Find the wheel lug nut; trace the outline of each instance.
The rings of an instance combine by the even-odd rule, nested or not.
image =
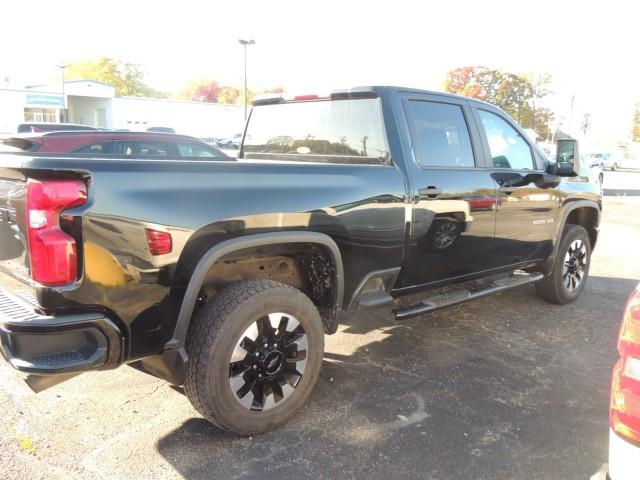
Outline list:
[[[254,370],[257,369],[257,365],[255,363],[252,367]]]
[[[273,345],[274,350],[276,347],[277,349],[277,345],[275,342]]]
[[[269,348],[268,347],[268,343],[265,343],[264,346],[265,349]]]
[[[255,354],[256,357],[259,357],[260,355],[259,351],[258,353],[257,351]]]
[[[262,378],[262,373],[259,373],[258,376],[260,378]]]

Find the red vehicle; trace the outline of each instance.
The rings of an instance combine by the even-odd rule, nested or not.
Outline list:
[[[610,418],[609,475],[610,480],[637,480],[640,476],[640,284],[631,294],[625,308],[618,343],[620,358],[614,367],[611,394]]]
[[[3,145],[16,148],[23,151],[43,153],[63,153],[128,156],[137,157],[141,156],[162,157],[216,157],[229,158],[226,154],[219,149],[190,136],[166,133],[144,132],[90,131],[57,131],[23,135],[6,138],[1,141]]]

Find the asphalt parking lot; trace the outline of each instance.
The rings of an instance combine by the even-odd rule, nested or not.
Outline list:
[[[545,304],[529,286],[400,323],[393,321],[387,309],[365,310],[351,316],[338,334],[327,338],[327,350],[321,377],[310,402],[292,422],[277,431],[247,439],[219,431],[200,417],[179,390],[126,366],[111,372],[85,374],[35,396],[4,363],[0,363],[0,401],[3,413],[0,424],[0,477],[7,479],[181,478],[196,479],[285,478],[564,479],[587,479],[607,461],[608,392],[620,315],[627,296],[640,278],[640,258],[636,252],[640,241],[640,197],[606,197],[601,236],[593,258],[591,276],[585,292],[575,304],[561,307]]]

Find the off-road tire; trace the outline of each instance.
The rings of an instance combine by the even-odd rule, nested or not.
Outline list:
[[[566,226],[556,255],[551,273],[535,284],[537,293],[541,298],[551,303],[563,305],[575,301],[583,290],[587,280],[591,259],[591,244],[589,236],[585,228],[579,225],[570,224]],[[576,241],[580,241],[584,244],[586,251],[586,262],[584,266],[584,271],[583,278],[575,289],[571,291],[565,285],[564,271],[565,257],[571,245]]]
[[[235,283],[225,288],[205,303],[192,320],[187,341],[188,364],[185,385],[186,394],[197,411],[213,424],[224,430],[243,435],[251,435],[271,430],[288,421],[306,402],[318,379],[324,351],[324,337],[322,321],[316,307],[308,297],[296,288],[271,280],[252,280]],[[253,322],[271,312],[280,312],[294,316],[303,327],[307,337],[306,367],[293,393],[268,410],[256,411],[243,407],[234,395],[229,383],[231,355],[240,337]]]

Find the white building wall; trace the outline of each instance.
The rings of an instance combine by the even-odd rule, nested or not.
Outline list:
[[[178,133],[204,138],[211,137],[225,137],[242,131],[244,127],[244,106],[195,102],[158,99],[147,99],[128,97],[115,97],[113,101],[113,129],[145,130],[150,127],[171,127]]]
[[[73,80],[65,82],[65,91],[66,95],[77,96],[82,96],[94,98],[111,98],[115,97],[115,88],[114,86],[88,80]]]
[[[108,128],[112,128],[112,99],[108,98],[100,98],[73,96],[67,96],[67,104],[69,115],[69,122],[97,127]],[[104,108],[105,114],[105,121],[102,126],[99,121],[99,110]]]
[[[24,121],[24,111],[26,99],[26,95],[24,91],[14,90],[0,90],[0,134],[13,133],[17,132],[17,126]]]
[[[155,126],[174,128],[176,132],[201,138],[226,137],[242,132],[244,125],[244,106],[161,99],[150,99],[127,97],[112,97],[114,88],[93,82],[66,82],[68,116],[69,122],[112,128],[142,131]],[[18,125],[24,121],[24,109],[30,107],[39,108],[39,105],[27,105],[27,95],[59,95],[59,92],[51,91],[44,88],[19,90],[9,89],[0,89],[0,134],[15,133]],[[105,125],[98,125],[99,109],[105,109]],[[41,105],[47,108],[56,108],[46,105]]]

